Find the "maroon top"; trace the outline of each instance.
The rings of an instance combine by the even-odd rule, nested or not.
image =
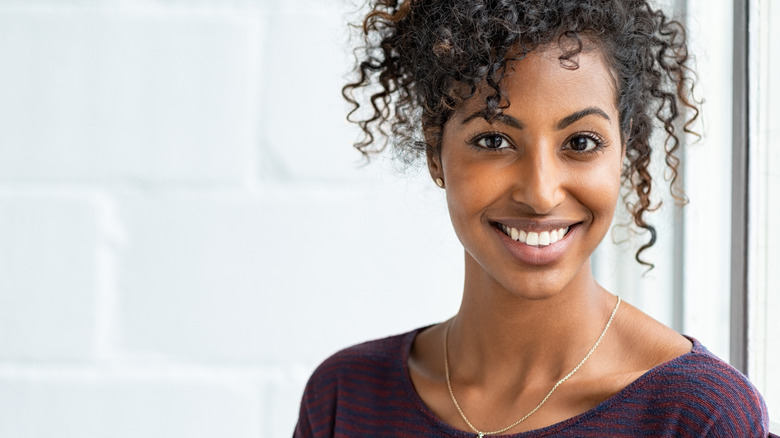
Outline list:
[[[525,438],[554,436],[559,437],[768,437],[768,410],[759,392],[741,373],[712,354],[696,340],[692,339],[692,351],[652,369],[622,390],[589,411],[559,423],[540,429],[501,437]],[[302,399],[299,419],[294,434],[294,438],[357,437],[452,437],[473,438],[477,434],[458,430],[440,420],[422,401],[414,388],[406,365],[412,342],[422,328],[411,332],[357,345],[338,352],[320,365],[309,380]]]

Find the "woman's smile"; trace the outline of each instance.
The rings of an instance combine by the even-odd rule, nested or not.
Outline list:
[[[518,262],[530,265],[545,265],[555,263],[564,255],[576,232],[576,224],[564,227],[541,231],[528,231],[511,227],[499,223],[495,227],[499,239],[505,245],[507,250]],[[547,227],[543,225],[539,228]]]
[[[495,222],[494,226],[499,229],[507,236],[514,240],[530,246],[544,247],[556,243],[564,238],[573,224],[566,225],[547,223],[542,224],[534,223],[530,223],[516,227],[502,222]]]

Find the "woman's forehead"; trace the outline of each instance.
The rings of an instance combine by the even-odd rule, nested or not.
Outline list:
[[[550,46],[527,53],[522,59],[508,61],[506,69],[506,73],[500,84],[502,95],[502,108],[509,104],[503,111],[522,112],[523,107],[552,112],[567,111],[573,108],[594,106],[601,108],[606,112],[617,115],[616,87],[613,75],[599,50],[587,50],[562,61],[560,56],[565,52],[556,46]],[[474,113],[486,108],[486,98],[496,92],[483,82],[474,95],[457,105],[453,119],[463,119]],[[576,63],[575,69],[569,64]]]

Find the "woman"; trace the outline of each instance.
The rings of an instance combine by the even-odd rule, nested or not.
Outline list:
[[[679,134],[697,116],[683,28],[641,0],[457,0],[377,0],[363,24],[366,46],[357,81],[345,87],[345,96],[357,109],[368,103],[369,116],[358,121],[367,138],[356,146],[367,156],[385,147],[376,139],[389,131],[402,158],[425,157],[434,182],[445,191],[452,223],[465,251],[465,277],[461,308],[450,321],[345,349],[325,361],[312,376],[304,395],[295,437],[338,437],[611,436],[690,436],[754,437],[768,435],[766,407],[760,395],[742,374],[708,352],[698,341],[678,334],[599,286],[591,274],[590,257],[610,226],[623,182],[635,195],[627,203],[635,224],[651,236],[635,255],[638,263],[649,264],[641,255],[655,241],[655,231],[645,220],[653,181],[648,169],[652,148],[663,148],[674,185]],[[650,145],[650,138],[656,125],[665,130],[667,142]],[[369,94],[366,103],[359,103],[354,92]]]

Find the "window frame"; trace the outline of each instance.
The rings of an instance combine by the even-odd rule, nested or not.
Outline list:
[[[748,267],[749,181],[749,152],[750,140],[749,136],[750,104],[749,100],[750,80],[748,67],[749,55],[749,0],[734,0],[733,21],[733,62],[732,113],[732,183],[731,206],[731,287],[730,314],[730,354],[729,358],[731,365],[746,374],[748,369]]]

